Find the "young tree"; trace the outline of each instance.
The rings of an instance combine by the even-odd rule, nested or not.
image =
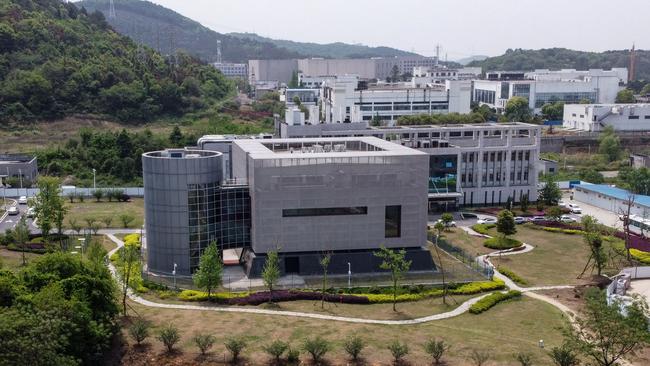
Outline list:
[[[145,340],[149,337],[150,323],[142,318],[138,317],[129,328],[129,333],[133,340],[139,345]]]
[[[514,216],[511,211],[507,210],[501,210],[498,215],[496,226],[497,232],[501,233],[504,238],[511,235],[514,235],[517,231],[516,225],[514,220]]]
[[[200,258],[199,267],[193,275],[193,283],[199,288],[206,289],[209,302],[211,299],[211,294],[212,290],[219,287],[222,283],[222,277],[223,265],[216,241],[212,241],[204,251]]]
[[[530,203],[529,199],[528,194],[524,194],[526,195],[522,195],[520,199],[520,207],[522,212],[527,212]]]
[[[101,220],[104,224],[106,229],[110,228],[113,220],[113,217],[111,216],[106,216],[101,219]]]
[[[123,283],[122,284],[122,297],[123,313],[125,317],[127,314],[127,305],[126,301],[128,293],[128,289],[131,279],[133,272],[136,268],[136,263],[139,257],[138,251],[136,247],[127,245],[121,248],[119,258],[120,264],[122,268]]]
[[[119,215],[119,218],[124,228],[128,228],[129,226],[135,219],[133,216],[133,215],[126,213]]]
[[[440,365],[444,353],[450,349],[450,345],[446,344],[443,340],[429,339],[424,346],[425,352],[432,357],[435,365]]]
[[[192,339],[196,345],[199,349],[202,356],[205,356],[208,351],[212,348],[216,340],[214,336],[209,334],[204,334],[198,333]]]
[[[616,301],[609,306],[604,293],[592,287],[585,296],[586,304],[580,315],[576,319],[576,326],[569,329],[567,335],[569,341],[577,346],[578,350],[593,361],[598,366],[611,366],[617,364],[625,355],[632,354],[650,344],[650,336],[647,319],[648,309],[644,299],[636,298],[625,307],[625,314],[621,311],[622,305]]]
[[[326,296],[327,284],[327,279],[328,269],[331,259],[331,254],[327,253],[327,254],[323,255],[320,260],[319,262],[321,267],[323,271],[322,284],[322,291],[321,308],[324,308],[324,304]]]
[[[533,357],[531,354],[527,353],[520,353],[516,354],[515,358],[519,363],[522,366],[532,366],[533,364]]]
[[[375,256],[380,258],[384,261],[379,265],[381,269],[390,271],[393,284],[393,311],[396,311],[397,296],[398,288],[398,282],[410,268],[412,262],[405,259],[406,253],[404,249],[397,251],[386,248],[381,246],[380,250],[374,253]]]
[[[476,366],[482,366],[486,364],[490,359],[491,355],[488,351],[478,350],[474,349],[470,355],[470,359],[473,361]]]
[[[100,202],[101,200],[104,196],[104,191],[101,189],[97,189],[92,192],[93,197],[96,199],[96,202]]]
[[[246,341],[242,338],[235,337],[231,337],[226,340],[225,345],[226,349],[231,353],[233,363],[237,363],[241,354],[246,346],[247,345]]]
[[[182,144],[184,137],[178,125],[175,125],[173,129],[169,136],[169,140],[173,147],[180,147]]]
[[[344,350],[350,357],[352,361],[357,362],[363,349],[364,349],[366,345],[364,341],[361,337],[357,336],[350,336],[344,340],[343,346]]]
[[[181,338],[180,333],[177,327],[172,324],[168,324],[161,329],[157,338],[167,349],[167,353],[173,353],[175,345],[179,342]]]
[[[631,261],[631,255],[630,251],[631,247],[630,238],[630,226],[631,222],[630,218],[631,214],[631,210],[636,200],[636,196],[633,194],[629,194],[624,203],[624,206],[619,209],[620,216],[623,222],[624,238],[626,253],[627,262]]]
[[[628,89],[624,89],[624,90],[619,91],[616,96],[615,103],[635,103],[636,99],[632,90]]]
[[[442,279],[443,289],[443,294],[442,296],[443,300],[443,304],[446,304],[447,289],[446,276],[443,264],[439,250],[438,242],[441,235],[445,228],[445,226],[442,221],[438,221],[434,224],[434,228],[437,232],[435,245],[434,247],[436,252],[436,256],[438,260],[438,265],[440,269]]]
[[[505,111],[505,115],[508,121],[513,122],[529,122],[531,118],[531,114],[527,98],[516,96],[509,99],[506,104]]]
[[[63,220],[66,210],[64,199],[60,195],[59,179],[53,177],[41,176],[38,180],[38,184],[39,192],[33,202],[35,214],[38,225],[42,232],[43,237],[47,240],[53,226],[58,226]]]
[[[331,347],[330,343],[326,340],[318,336],[314,338],[309,338],[305,340],[302,347],[305,352],[309,353],[311,357],[314,364],[319,364],[327,352],[330,351]]]
[[[273,289],[279,280],[280,276],[280,270],[279,259],[277,250],[267,252],[267,258],[264,265],[262,272],[262,277],[265,284],[269,291],[269,303],[273,303]]]
[[[15,239],[18,245],[20,246],[22,254],[22,264],[24,267],[27,263],[25,254],[26,248],[26,244],[29,239],[29,235],[30,233],[25,217],[23,216],[15,227],[14,232]]]
[[[539,194],[539,200],[548,206],[557,205],[559,201],[562,197],[562,193],[553,175],[548,174],[543,177],[544,186],[540,189]]]
[[[394,83],[399,81],[400,80],[400,76],[399,69],[397,65],[394,65],[391,70],[390,75],[390,81]]]
[[[453,221],[453,215],[450,213],[443,213],[441,216],[441,221],[444,223],[445,227],[449,227]]]
[[[574,351],[571,346],[565,343],[560,347],[553,347],[549,355],[556,366],[575,366],[579,365],[579,360],[578,356]]]
[[[604,155],[608,159],[609,163],[618,159],[622,151],[620,139],[616,134],[612,126],[606,126],[601,133],[599,137],[599,153]]]
[[[77,220],[74,218],[69,218],[68,221],[68,226],[71,230],[75,232],[77,236],[79,236],[82,229],[81,225],[79,225]]]
[[[280,365],[282,356],[289,348],[289,344],[281,340],[276,340],[271,343],[262,347],[264,351],[274,359],[276,365]]]
[[[402,343],[397,340],[395,340],[389,344],[387,348],[389,349],[393,357],[393,363],[398,365],[409,352],[409,348],[407,344],[406,343]]]

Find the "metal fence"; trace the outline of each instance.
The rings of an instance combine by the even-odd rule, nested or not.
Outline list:
[[[494,271],[490,264],[468,253],[464,250],[441,238],[437,238],[437,243],[438,247],[454,257],[470,269],[485,277],[485,278],[492,279]],[[436,235],[429,233],[428,238],[432,243],[436,243]]]

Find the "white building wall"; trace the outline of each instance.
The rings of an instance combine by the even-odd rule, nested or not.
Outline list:
[[[574,191],[574,200],[585,203],[620,215],[623,212],[627,212],[627,203],[623,200],[622,200],[596,192],[580,189],[580,187],[576,187]],[[650,208],[637,204],[633,204],[630,210],[631,215],[647,216],[648,212],[650,212]]]
[[[606,104],[602,105],[594,104],[575,104],[573,105],[565,105],[564,109],[563,124],[564,128],[576,129],[584,131],[593,132],[601,131],[607,126],[613,126],[616,131],[650,131],[650,104]]]

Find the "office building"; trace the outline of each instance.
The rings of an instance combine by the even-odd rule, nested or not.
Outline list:
[[[576,130],[592,132],[598,132],[609,126],[613,127],[615,131],[650,131],[650,104],[568,104],[564,106],[563,127]]]
[[[227,63],[221,62],[223,63],[213,63],[212,65],[223,73],[226,77],[248,79],[248,65],[243,63]]]

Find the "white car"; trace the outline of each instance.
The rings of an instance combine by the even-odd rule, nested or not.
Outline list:
[[[454,221],[452,221],[446,224],[444,225],[447,227],[456,227],[456,222]],[[441,220],[443,219],[439,219],[435,222],[437,223],[440,222],[444,224],[445,223]]]
[[[567,215],[563,215],[560,217],[560,221],[564,223],[573,223],[577,221],[573,218]]]
[[[18,199],[18,203],[21,204],[27,204],[28,200],[26,196],[20,196]]]
[[[565,207],[567,206],[566,202],[565,202],[561,200],[558,202],[558,206],[561,207]]]
[[[514,222],[517,224],[522,224],[526,222],[527,221],[526,218],[519,216],[515,217],[514,218]]]
[[[546,217],[542,216],[534,216],[529,219],[530,222],[541,222],[548,221]]]
[[[477,224],[496,224],[497,222],[496,218],[488,217],[482,217],[484,218],[480,218],[477,220]]]
[[[582,212],[581,208],[578,205],[570,203],[566,206],[569,210],[570,208],[571,213],[577,214],[581,214]]]
[[[32,207],[30,207],[26,212],[25,216],[28,218],[34,218],[35,216],[35,209]]]
[[[8,216],[9,215],[18,215],[19,213],[18,207],[12,206],[7,209]]]

